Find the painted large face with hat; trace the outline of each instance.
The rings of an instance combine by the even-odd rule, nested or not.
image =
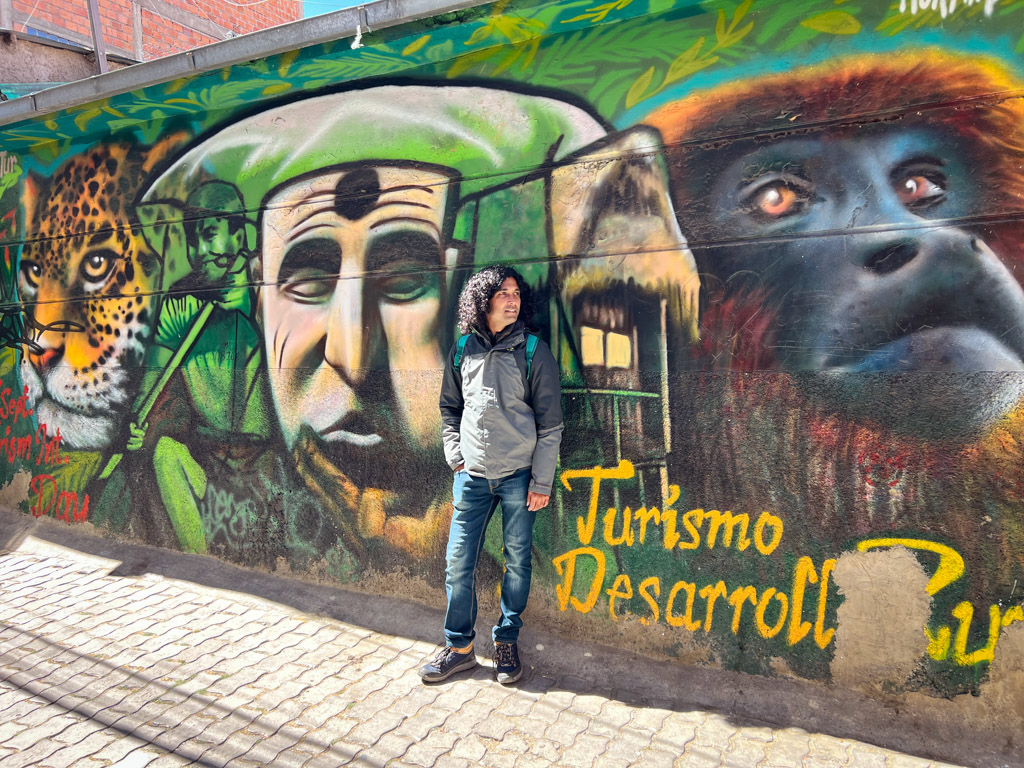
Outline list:
[[[416,516],[429,505],[433,489],[408,489],[407,477],[444,477],[440,455],[440,423],[437,399],[444,354],[452,339],[447,308],[460,286],[462,264],[471,269],[473,262],[547,257],[543,181],[528,182],[547,163],[554,163],[607,134],[605,128],[586,111],[554,99],[478,87],[438,86],[383,86],[307,99],[273,108],[231,125],[192,148],[155,182],[143,198],[140,211],[153,241],[162,244],[166,263],[174,262],[174,220],[184,218],[191,190],[215,180],[228,181],[239,191],[258,238],[249,273],[258,296],[256,311],[278,420],[287,447],[297,454],[315,453],[323,465],[343,472],[356,490],[350,504],[368,511],[357,521],[366,534],[375,532],[399,511]],[[524,184],[517,205],[501,202],[503,229],[513,237],[489,235],[489,245],[476,236],[482,210],[494,205],[493,192],[519,182]],[[363,498],[368,488],[380,493],[376,506]]]

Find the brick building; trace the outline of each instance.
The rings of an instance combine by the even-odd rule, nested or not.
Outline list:
[[[114,60],[145,61],[303,18],[303,0],[97,0],[106,51]],[[0,28],[11,30],[20,38],[31,38],[93,49],[88,11],[88,0],[0,0]]]

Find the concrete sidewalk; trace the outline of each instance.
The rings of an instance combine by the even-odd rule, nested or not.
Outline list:
[[[629,657],[582,653],[594,667],[573,675],[550,660],[562,655],[535,634],[522,646],[528,670],[518,687],[505,688],[492,681],[488,665],[435,686],[422,685],[415,670],[435,647],[425,639],[435,634],[441,616],[423,607],[233,569],[208,559],[66,535],[107,557],[62,548],[37,537],[9,534],[0,554],[0,764],[1,768],[85,766],[377,766],[674,766],[919,768],[948,764],[891,751],[868,743],[753,721],[695,706],[690,689],[674,697],[639,673],[631,679],[612,665]],[[391,634],[337,619],[299,611],[275,600],[161,575],[158,571],[184,572],[225,571],[259,591],[293,595],[327,594],[315,608],[322,614],[390,615],[409,631]],[[775,711],[787,715],[787,691],[783,680]],[[736,683],[719,671],[721,686],[724,691]]]

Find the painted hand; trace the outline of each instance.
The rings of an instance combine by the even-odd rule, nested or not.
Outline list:
[[[456,473],[463,470],[466,464],[462,463],[453,471],[456,472]]]
[[[530,491],[528,494],[528,509],[531,511],[537,511],[547,506],[550,499],[550,495],[545,495]]]
[[[130,422],[129,426],[130,436],[126,446],[127,450],[134,451],[141,449],[148,429],[148,422],[144,423],[141,427],[137,426],[134,422]]]

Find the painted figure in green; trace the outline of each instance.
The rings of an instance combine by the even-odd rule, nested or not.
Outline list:
[[[222,465],[223,474],[234,474],[258,453],[266,436],[266,391],[261,376],[259,335],[250,318],[251,306],[246,266],[251,253],[246,247],[246,220],[240,196],[232,185],[215,181],[200,186],[186,199],[183,227],[190,272],[172,283],[161,306],[155,342],[146,359],[147,372],[126,449],[137,452],[149,440],[157,489],[181,548],[188,552],[207,553],[211,542],[223,551],[240,551],[252,546],[252,536],[262,538],[262,533],[238,519],[231,525],[220,525],[200,512],[207,500],[208,482],[207,472],[194,455],[205,455]]]

